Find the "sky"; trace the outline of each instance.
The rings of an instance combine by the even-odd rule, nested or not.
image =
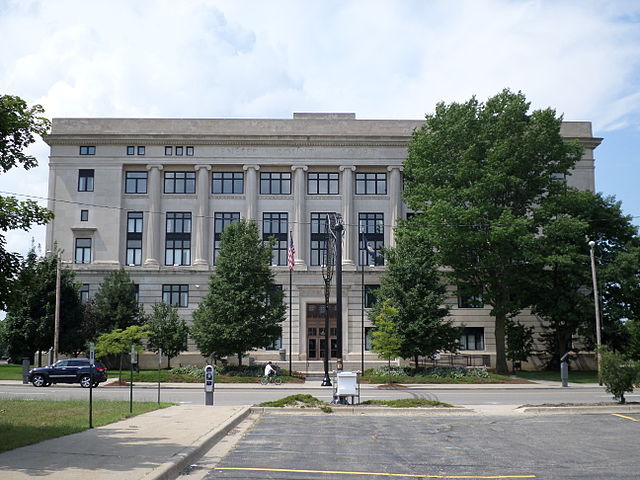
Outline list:
[[[442,0],[229,0],[106,0],[0,0],[0,94],[18,95],[31,104],[40,103],[50,117],[291,118],[293,112],[355,112],[358,119],[423,119],[440,102],[464,101],[475,95],[483,101],[506,88],[525,93],[533,109],[552,107],[566,120],[591,121],[595,135],[605,140],[596,150],[596,189],[621,201],[625,212],[640,226],[640,198],[638,194],[640,135],[640,3],[636,0]],[[47,197],[48,147],[41,140],[28,149],[39,160],[39,167],[27,171],[16,169],[0,176],[0,195]],[[7,249],[26,254],[33,240],[44,247],[44,226],[7,233]]]

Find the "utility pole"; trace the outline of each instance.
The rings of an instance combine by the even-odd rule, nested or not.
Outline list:
[[[55,302],[54,325],[54,333],[53,358],[54,362],[58,361],[59,343],[60,321],[61,286],[61,256],[59,251],[56,257],[56,285]]]

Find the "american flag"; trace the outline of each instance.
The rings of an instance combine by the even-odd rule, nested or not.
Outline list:
[[[292,271],[294,270],[295,258],[295,250],[292,233],[291,231],[290,233],[289,240],[290,238],[288,253],[288,266],[291,272]]]

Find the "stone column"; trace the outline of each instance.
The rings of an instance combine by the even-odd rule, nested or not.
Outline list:
[[[293,226],[292,230],[294,239],[294,243],[296,250],[295,267],[304,270],[308,268],[303,254],[309,251],[307,246],[305,233],[309,228],[307,221],[305,221],[306,204],[305,197],[306,193],[305,184],[305,173],[309,168],[306,166],[295,165],[290,167],[293,172],[293,193],[294,197],[293,216]]]
[[[342,166],[339,168],[342,173],[341,204],[341,213],[343,220],[344,228],[343,247],[343,265],[355,266],[354,257],[358,239],[358,235],[357,220],[354,213],[354,178],[353,173],[357,168],[354,166]]]
[[[144,266],[151,267],[159,267],[161,263],[159,259],[161,253],[160,244],[162,236],[162,225],[161,196],[163,188],[161,173],[163,165],[147,165],[148,179],[147,190],[149,193],[149,212],[145,226],[145,255]]]
[[[260,168],[260,165],[246,165],[242,168],[246,171],[246,180],[245,184],[246,188],[246,205],[245,218],[248,220],[257,220],[257,208],[258,186],[258,182],[257,173]]]
[[[390,223],[391,227],[389,241],[390,247],[395,247],[396,243],[395,236],[395,228],[397,225],[399,220],[403,218],[402,211],[403,207],[402,196],[402,178],[401,173],[404,167],[397,165],[388,166],[387,169],[390,173],[389,185],[390,211]]]
[[[209,194],[210,188],[209,177],[210,165],[196,165],[195,168],[197,176],[197,202],[198,204],[194,227],[194,236],[193,240],[194,248],[194,266],[209,266],[209,252],[210,240],[209,235],[211,222],[209,218]]]

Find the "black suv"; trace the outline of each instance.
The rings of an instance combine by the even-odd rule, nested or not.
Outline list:
[[[90,363],[89,359],[85,358],[73,358],[69,359],[60,360],[49,366],[33,368],[29,372],[29,381],[36,387],[45,387],[49,386],[53,383],[79,383],[84,388],[88,388],[91,386]],[[100,362],[95,361],[93,376],[93,386],[97,387],[99,383],[107,381],[107,370]]]

